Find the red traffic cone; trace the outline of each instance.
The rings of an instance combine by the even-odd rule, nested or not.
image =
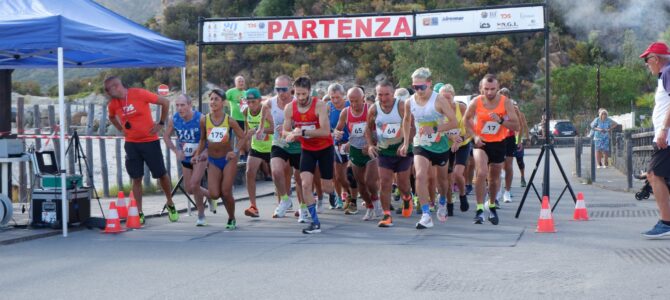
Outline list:
[[[123,191],[119,191],[118,193],[117,200],[117,204],[116,202],[118,214],[120,219],[126,219],[128,215],[128,209],[125,200],[125,196]]]
[[[580,220],[585,221],[589,219],[588,214],[585,203],[583,194],[584,193],[580,192],[577,195],[577,199],[573,216],[573,220]]]
[[[137,206],[135,198],[131,199],[130,206],[128,210],[128,216],[126,222],[126,228],[131,229],[137,229],[141,228],[141,224],[138,210]]]
[[[102,232],[107,233],[119,233],[123,231],[121,227],[117,209],[114,201],[112,201],[111,203],[110,201],[109,211],[106,220],[106,226],[104,231]]]
[[[549,198],[546,196],[544,196],[542,202],[542,206],[539,218],[536,232],[541,233],[554,233],[556,232],[552,215],[549,202]]]

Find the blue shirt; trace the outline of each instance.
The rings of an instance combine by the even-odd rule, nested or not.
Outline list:
[[[177,148],[184,150],[184,146],[188,144],[198,144],[201,138],[200,125],[201,113],[195,110],[193,116],[187,123],[179,114],[180,113],[175,113],[173,117],[173,123],[175,131],[177,135]],[[185,151],[185,162],[190,162],[192,155],[188,155],[187,151]]]
[[[342,110],[338,110],[332,103],[332,101],[328,101],[329,109],[329,118],[331,130],[331,132],[336,128],[341,112],[344,108]],[[345,126],[343,131],[344,133],[342,138],[339,142],[335,141],[336,143],[343,144],[348,142],[349,134],[347,126]],[[350,103],[347,99],[344,106],[345,108],[350,106]]]

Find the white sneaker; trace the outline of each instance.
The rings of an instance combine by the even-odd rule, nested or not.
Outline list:
[[[210,213],[211,212],[215,214],[216,214],[217,210],[217,205],[218,207],[217,200],[208,199]]]
[[[364,217],[361,219],[364,221],[369,221],[374,219],[374,214],[375,216],[374,209],[367,208]]]
[[[204,216],[202,217],[198,217],[196,222],[196,226],[200,227],[208,225],[207,224],[205,217]]]
[[[438,208],[436,214],[439,221],[444,223],[445,222],[447,221],[447,213],[446,204],[444,205],[438,205]]]
[[[318,199],[317,197],[316,202],[316,210],[318,214],[322,213],[323,211],[323,199]]]
[[[419,222],[416,223],[416,229],[421,229],[432,228],[433,226],[432,217],[428,214],[424,213],[421,218]]]
[[[293,198],[289,197],[290,205],[287,209],[287,212],[293,212],[294,210],[292,199]]]
[[[303,208],[299,210],[298,224],[299,223],[306,223],[310,222],[310,218],[308,209],[307,208]]]
[[[505,203],[511,203],[512,201],[512,197],[510,191],[505,191],[503,197],[504,200],[502,201]]]
[[[280,202],[276,208],[273,215],[273,218],[283,218],[285,215],[287,210],[291,205],[292,202],[290,201],[280,201]]]

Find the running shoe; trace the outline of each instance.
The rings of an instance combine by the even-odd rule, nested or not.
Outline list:
[[[476,216],[474,218],[474,224],[482,224],[484,220],[483,215],[483,211],[482,209],[478,209],[476,212]]]
[[[309,212],[307,208],[303,208],[299,210],[298,224],[299,223],[306,223],[310,221],[310,217]]]
[[[259,216],[259,212],[257,208],[253,206],[251,206],[245,210],[244,213],[247,216],[254,218],[258,218]]]
[[[450,216],[448,217],[455,215],[453,214],[454,210],[454,204],[452,203],[448,203],[446,204],[447,212],[447,216]]]
[[[498,225],[499,221],[499,219],[496,211],[496,207],[489,207],[489,212],[488,221],[492,223],[494,225]]]
[[[422,216],[419,222],[416,223],[416,229],[423,229],[432,228],[433,226],[432,217],[429,215],[431,214],[422,214]]]
[[[654,226],[651,230],[644,232],[643,235],[648,239],[660,239],[666,236],[670,235],[670,227],[659,220]]]
[[[143,225],[145,224],[145,217],[143,212],[139,212],[139,214],[140,224]]]
[[[335,209],[343,209],[344,204],[341,197],[337,196],[336,198],[336,202]]]
[[[393,185],[393,189],[392,193],[394,201],[400,201],[401,197],[400,191],[399,190],[396,185]]]
[[[289,201],[291,202],[287,210],[285,211],[289,212],[294,211],[293,204],[293,202],[291,198],[289,196]]]
[[[446,205],[438,205],[437,214],[436,214],[439,221],[444,223],[445,222],[447,221],[447,210]]]
[[[179,218],[179,215],[174,205],[170,206],[167,206],[168,210],[168,216],[170,221],[173,222],[177,222]]]
[[[198,217],[196,222],[196,226],[199,227],[206,226],[207,224],[205,217],[204,216],[202,217]]]
[[[338,197],[334,194],[330,194],[328,195],[329,201],[329,205],[330,203],[329,209],[331,209],[331,210],[336,208],[336,204],[337,200]]]
[[[217,200],[209,199],[208,200],[210,213],[211,212],[215,214],[217,213],[217,208],[218,204]]]
[[[378,219],[383,218],[384,214],[384,212],[380,205],[379,207],[374,209],[373,214],[374,212],[374,219]]]
[[[293,202],[289,201],[286,201],[282,200],[278,205],[275,210],[273,216],[273,218],[283,218],[285,215],[288,208],[291,204]]]
[[[309,223],[311,224],[306,228],[301,231],[305,234],[310,234],[319,233],[321,232],[320,225],[320,224]]]
[[[385,214],[382,219],[378,224],[378,227],[384,227],[382,228],[392,227],[393,225],[392,219],[391,215]]]
[[[357,204],[351,201],[345,210],[345,214],[348,215],[354,215],[358,213]]]
[[[317,213],[322,213],[323,211],[323,199],[316,198],[316,209]]]
[[[413,210],[413,201],[405,199],[403,199],[403,204],[401,208],[401,213],[403,217],[407,218],[411,217]]]
[[[466,194],[465,195],[459,196],[460,204],[460,210],[463,212],[465,212],[469,210],[469,205]]]
[[[226,226],[226,229],[231,230],[235,230],[236,228],[236,220],[234,219],[229,219]]]
[[[512,201],[512,197],[510,191],[505,191],[503,195],[503,202],[506,203],[511,203]]]
[[[473,186],[470,184],[468,185],[466,185],[466,195],[470,195],[471,194],[473,190]]]
[[[525,187],[527,186],[527,182],[526,182],[525,178],[521,178],[520,187]]]
[[[374,219],[375,217],[374,209],[368,208],[367,207],[366,212],[362,219],[364,221],[369,221]]]
[[[500,207],[500,205],[498,199],[496,199],[495,202],[496,207]]]

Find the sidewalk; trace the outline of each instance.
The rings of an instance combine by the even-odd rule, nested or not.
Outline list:
[[[15,202],[13,219],[8,225],[8,227],[0,228],[0,246],[51,236],[59,235],[63,233],[60,229],[39,228],[32,228],[28,226],[29,218],[29,210],[27,204],[25,213],[21,213],[21,208],[22,204]],[[166,200],[164,195],[149,195],[143,197],[143,208],[146,218],[155,218],[163,216],[167,216],[167,211],[161,213]],[[274,194],[274,186],[273,182],[267,181],[256,181],[257,197],[261,197]],[[186,197],[179,189],[173,200],[180,214],[186,214],[188,209],[187,205],[188,201]],[[232,187],[234,197],[237,202],[245,202],[249,199],[245,184]],[[91,199],[91,217],[102,217],[98,203],[95,199]],[[110,202],[116,200],[116,198],[101,198],[100,201],[106,215],[108,210]],[[246,203],[235,208],[237,211],[241,211],[248,207]],[[223,211],[224,209],[220,198],[219,202],[218,210]],[[83,227],[72,227],[68,230],[73,231],[81,230]],[[191,205],[192,214],[197,214],[195,207]]]
[[[611,166],[607,168],[601,169],[596,169],[596,174],[595,181],[590,182],[593,186],[612,191],[627,193],[633,194],[641,189],[644,185],[644,181],[633,178],[633,185],[631,189],[628,188],[628,184],[626,174]],[[587,183],[591,175],[591,170],[590,166],[591,162],[590,149],[589,147],[584,147],[581,157],[582,166],[581,167],[581,171],[582,177],[577,177],[575,172],[573,172],[573,176],[583,183]],[[571,166],[567,166],[568,169],[574,170],[575,161],[571,161]],[[630,196],[634,199],[633,195]]]

